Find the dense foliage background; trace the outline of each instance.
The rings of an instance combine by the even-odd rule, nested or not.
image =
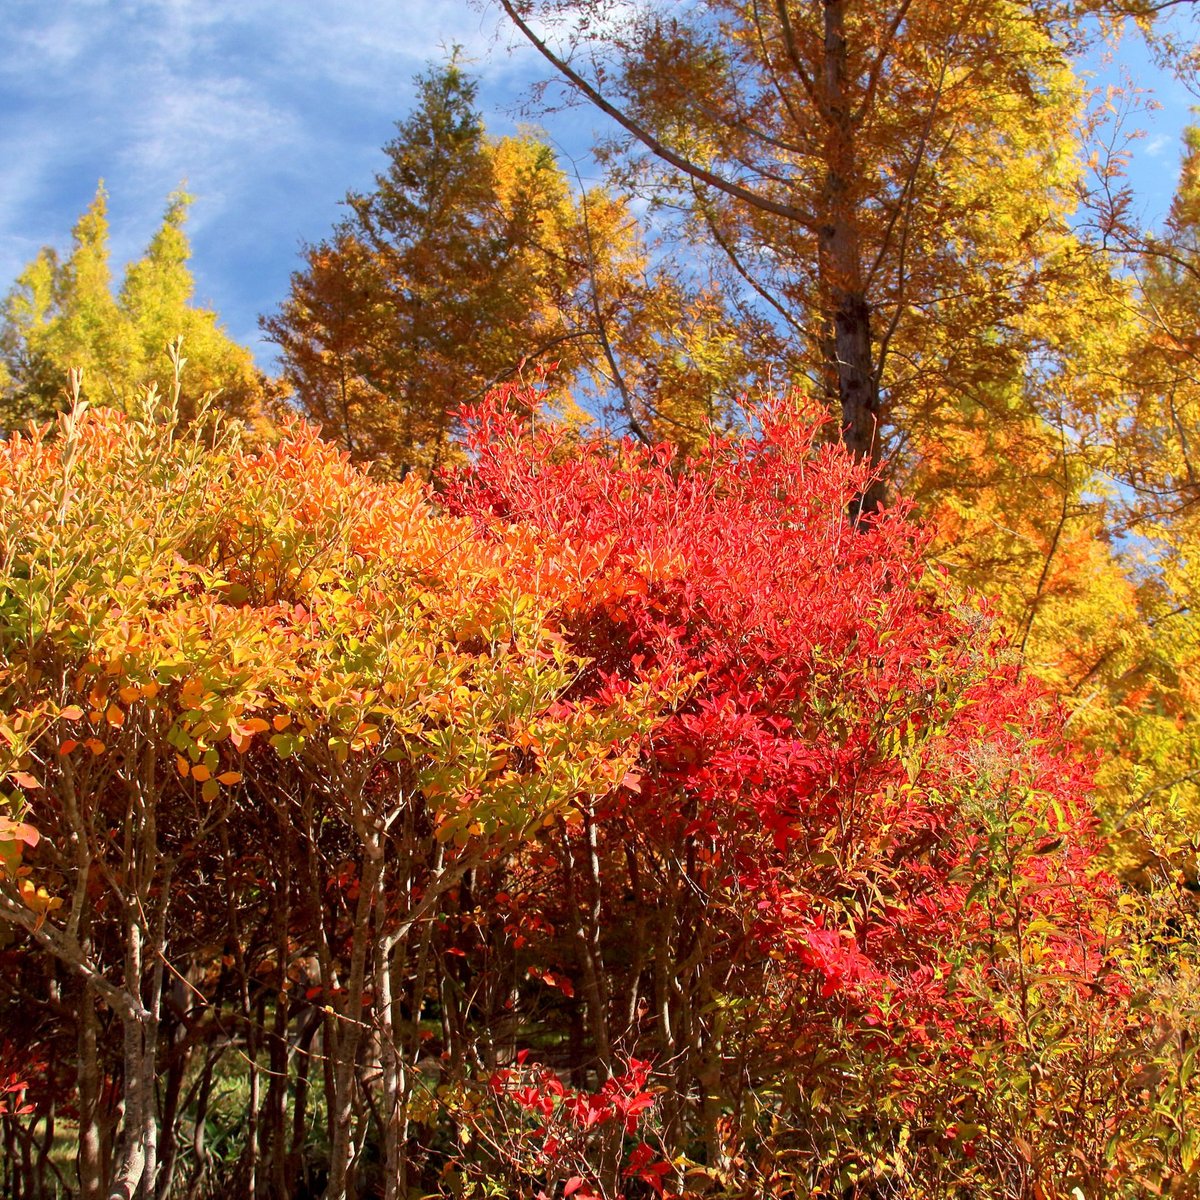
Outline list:
[[[273,380],[194,302],[181,192],[143,255],[113,282],[103,188],[62,254],[44,249],[14,283],[0,327],[0,894],[0,1188],[13,1197],[817,1197],[1200,1197],[1197,670],[1194,442],[1200,432],[1200,138],[1187,135],[1176,201],[1164,229],[1139,229],[1102,113],[1121,99],[1087,90],[1077,56],[1125,32],[1186,77],[1196,54],[1154,4],[860,1],[672,6],[502,2],[570,92],[616,121],[603,187],[573,182],[539,134],[490,138],[460,62],[430,69],[370,191],[348,195],[346,219],[304,252],[289,294],[262,324],[281,355]]]

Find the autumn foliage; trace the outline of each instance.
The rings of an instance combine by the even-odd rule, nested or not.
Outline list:
[[[469,414],[468,462],[433,495],[422,484],[376,482],[301,424],[253,454],[211,421],[179,431],[166,405],[131,416],[83,409],[0,445],[0,761],[8,813],[0,822],[0,903],[8,990],[0,1016],[4,1103],[33,1111],[3,1124],[8,1191],[50,1189],[49,1146],[73,1129],[81,1196],[871,1196],[1141,1196],[1186,1184],[1195,1157],[1193,1045],[1169,1026],[1169,997],[1137,986],[1121,894],[1096,862],[1087,768],[1063,741],[1061,713],[1021,671],[991,620],[924,563],[925,534],[895,509],[856,529],[847,515],[870,470],[826,439],[817,415],[789,402],[760,408],[752,436],[714,439],[687,461],[667,449],[585,442],[532,420],[535,397],[510,391]]]

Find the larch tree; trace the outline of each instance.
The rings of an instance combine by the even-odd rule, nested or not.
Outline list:
[[[127,268],[118,297],[118,305],[125,319],[132,324],[137,342],[135,349],[142,379],[152,379],[164,388],[169,382],[171,371],[162,349],[175,337],[182,337],[187,363],[185,378],[189,398],[213,392],[225,410],[244,416],[257,414],[270,387],[256,369],[249,349],[234,343],[222,329],[215,311],[194,305],[195,281],[188,265],[191,251],[184,227],[192,197],[181,190],[170,197],[163,220],[142,257]]]
[[[418,105],[385,149],[389,162],[370,191],[347,196],[348,214],[327,239],[307,248],[283,306],[261,324],[280,349],[284,371],[301,409],[359,461],[373,461],[384,473],[432,472],[454,455],[457,410],[523,370],[547,375],[571,417],[606,410],[620,428],[647,442],[664,438],[687,443],[728,420],[753,372],[748,354],[728,352],[740,338],[733,316],[719,294],[657,257],[627,201],[601,188],[576,194],[550,147],[530,135],[493,139],[484,128],[473,80],[453,61],[418,78]],[[580,404],[566,400],[568,380]]]
[[[5,399],[6,423],[45,415],[58,407],[69,367],[84,371],[98,400],[114,400],[111,382],[119,376],[122,362],[131,348],[122,338],[121,322],[113,293],[108,237],[107,196],[102,186],[86,212],[79,218],[72,232],[72,249],[64,260],[52,247],[44,247],[25,268],[5,299],[0,341],[7,370]]]
[[[1108,402],[1080,423],[1080,436],[1091,440],[1099,467],[1114,483],[1113,500],[1127,552],[1139,560],[1136,601],[1140,620],[1136,634],[1110,655],[1097,658],[1085,681],[1090,689],[1109,676],[1115,702],[1092,732],[1120,748],[1107,770],[1109,789],[1122,797],[1118,825],[1135,868],[1154,867],[1173,859],[1172,880],[1181,863],[1192,886],[1195,882],[1194,845],[1200,830],[1200,784],[1194,702],[1200,691],[1200,635],[1195,618],[1200,579],[1197,574],[1200,413],[1200,131],[1186,129],[1177,191],[1161,231],[1147,233],[1126,220],[1116,228],[1118,242],[1129,254],[1130,281],[1123,298],[1125,335],[1116,345],[1112,373],[1116,383]]]
[[[838,417],[844,442],[857,456],[907,474],[946,421],[957,422],[1022,371],[1040,374],[1056,348],[1037,320],[1106,287],[1107,273],[1081,246],[1069,223],[1083,180],[1077,152],[1088,104],[1070,57],[1095,31],[1085,20],[1105,6],[1073,3],[1028,5],[976,0],[712,0],[681,6],[552,0],[500,0],[505,13],[575,94],[607,114],[619,130],[612,147],[618,175],[687,207],[691,233],[724,255],[743,295],[757,299],[787,337],[795,359]],[[859,500],[864,510],[876,509],[885,495],[882,481]],[[1038,413],[1033,386],[1018,416]]]
[[[348,195],[349,214],[329,239],[305,250],[306,267],[293,275],[291,293],[277,314],[263,320],[264,331],[280,347],[285,374],[303,411],[361,461],[374,460],[391,473],[436,469],[449,455],[454,412],[542,350],[562,357],[570,352],[547,313],[546,275],[555,267],[544,250],[543,224],[559,225],[567,195],[543,148],[526,139],[490,144],[474,104],[476,87],[455,64],[418,79],[420,103],[385,149],[390,162],[370,192]]]

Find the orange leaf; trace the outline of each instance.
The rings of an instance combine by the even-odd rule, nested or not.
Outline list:
[[[175,759],[177,769],[180,775],[185,778],[190,774],[190,766],[186,759],[181,755],[176,754]]]
[[[12,772],[11,777],[18,786],[29,790],[40,788],[41,784],[36,778],[27,772],[22,771]]]
[[[242,773],[235,771],[227,771],[217,776],[218,783],[228,786],[233,785],[241,781],[242,777]]]
[[[84,714],[84,710],[78,705],[70,705],[59,711],[59,719],[75,721],[81,719]]]
[[[241,732],[252,734],[267,731],[270,727],[269,723],[265,720],[261,718],[250,718],[241,724]]]
[[[286,729],[291,723],[291,716],[287,714],[277,714],[272,720],[272,724],[275,730],[280,732]]]
[[[105,744],[101,741],[95,738],[89,738],[83,743],[93,754],[98,756],[105,751]]]
[[[106,719],[110,725],[118,727],[122,726],[125,721],[125,714],[116,704],[110,704],[105,713]]]
[[[572,981],[567,977],[547,971],[534,970],[529,973],[538,978],[547,985],[560,991],[569,998],[574,998],[575,991]]]
[[[211,772],[209,768],[203,764],[196,764],[191,769],[191,775],[197,781],[203,783],[208,782],[211,776]]]

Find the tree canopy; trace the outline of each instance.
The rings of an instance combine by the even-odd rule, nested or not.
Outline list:
[[[453,62],[418,79],[418,105],[385,149],[389,164],[371,192],[347,196],[349,213],[330,238],[305,250],[305,267],[293,275],[290,297],[262,326],[281,351],[284,374],[302,410],[359,460],[400,475],[415,467],[427,474],[452,457],[458,409],[520,373],[549,372],[569,416],[583,417],[571,395],[649,440],[701,438],[708,422],[727,422],[754,368],[722,299],[661,262],[652,266],[643,231],[626,201],[600,188],[576,194],[551,149],[534,135],[489,138],[476,105],[476,84]]]
[[[248,419],[258,414],[267,395],[266,382],[248,350],[235,344],[221,328],[216,312],[193,305],[195,286],[188,264],[191,252],[184,228],[191,197],[182,190],[171,196],[162,222],[142,257],[129,265],[116,292],[110,262],[107,195],[102,185],[72,231],[72,247],[65,257],[47,246],[26,266],[4,300],[0,337],[1,384],[0,411],[8,429],[29,419],[42,420],[62,408],[68,395],[68,371],[79,370],[83,377],[83,393],[93,402],[127,409],[134,405],[141,389],[154,382],[165,392],[172,386],[174,371],[167,345],[181,337],[188,362],[185,416],[205,394],[215,394],[226,410]]]

